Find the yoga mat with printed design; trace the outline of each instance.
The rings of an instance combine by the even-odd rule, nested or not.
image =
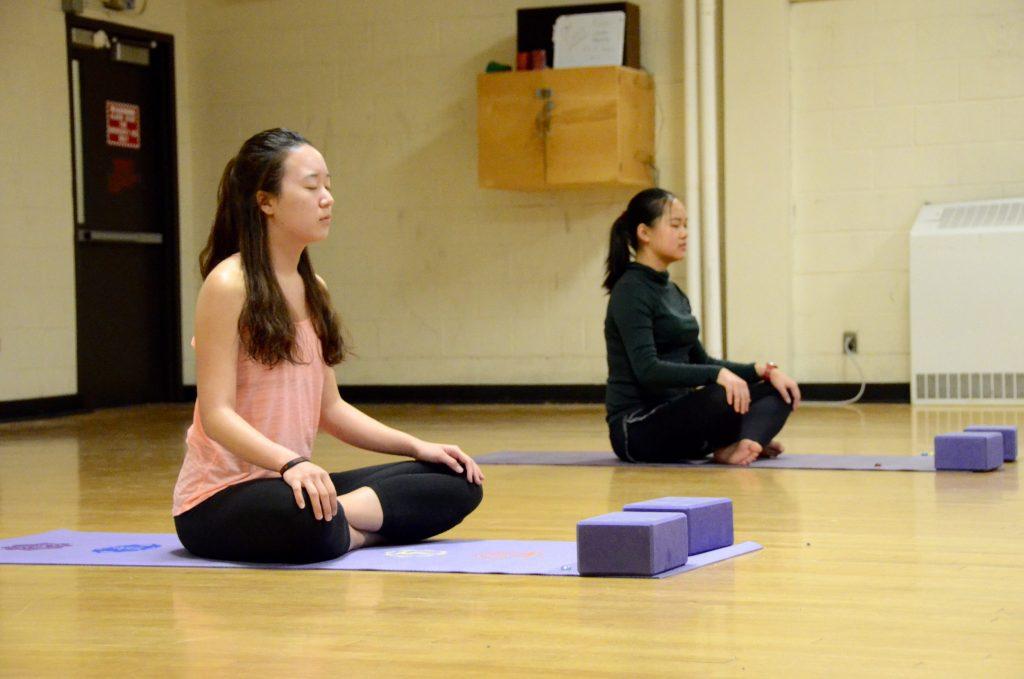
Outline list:
[[[362,570],[443,573],[578,576],[576,542],[566,541],[506,540],[439,540],[404,546],[382,546],[356,550],[334,560],[304,565],[280,564],[259,564],[208,560],[190,555],[174,534],[83,532],[62,529],[28,536],[0,540],[0,564],[217,568],[259,568],[305,570]],[[689,557],[687,564],[654,576],[662,578],[687,572],[734,557],[759,550],[763,547],[755,542],[746,542]]]

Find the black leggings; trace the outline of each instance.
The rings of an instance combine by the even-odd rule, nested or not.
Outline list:
[[[759,382],[750,386],[751,403],[748,413],[740,415],[727,401],[725,389],[717,384],[698,389],[654,407],[637,410],[609,422],[610,437],[615,454],[623,460],[633,462],[670,462],[702,458],[715,450],[743,439],[753,440],[764,446],[781,430],[792,410],[773,386],[765,382]]]
[[[309,563],[336,558],[348,551],[350,539],[349,527],[342,507],[331,521],[316,520],[308,495],[303,491],[306,509],[299,509],[292,488],[280,478],[253,480],[230,486],[174,518],[178,537],[187,550],[198,556],[211,559],[271,563]],[[420,541],[452,528],[477,507],[482,499],[482,488],[445,466],[416,462],[400,462],[330,474],[339,496],[364,486],[374,490],[383,508],[383,525],[377,533],[390,543],[405,544]]]

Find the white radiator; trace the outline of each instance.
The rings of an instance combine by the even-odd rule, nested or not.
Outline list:
[[[1024,197],[1003,200],[927,205],[920,210],[910,235],[911,398],[913,403],[1024,404]]]

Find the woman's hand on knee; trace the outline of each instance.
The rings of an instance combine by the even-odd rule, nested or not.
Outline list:
[[[731,371],[726,368],[722,368],[719,372],[716,381],[716,383],[722,386],[725,390],[727,402],[738,414],[745,414],[749,411],[750,401],[750,392],[747,382]]]
[[[292,467],[283,474],[282,478],[292,489],[299,509],[305,509],[305,502],[302,491],[305,490],[310,499],[312,510],[317,520],[331,521],[338,512],[338,503],[336,490],[328,473],[322,468],[311,462],[307,461]]]
[[[420,442],[413,456],[417,461],[445,465],[461,475],[464,471],[468,481],[480,485],[484,481],[484,476],[477,463],[460,449],[457,445]]]
[[[778,391],[782,398],[786,403],[791,405],[794,410],[799,406],[801,399],[801,395],[797,382],[780,370],[776,369],[771,371],[769,376],[769,380],[773,387]]]

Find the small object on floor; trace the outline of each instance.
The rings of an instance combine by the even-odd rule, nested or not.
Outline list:
[[[1003,462],[1003,439],[1001,434],[994,432],[957,432],[937,435],[935,439],[935,466],[936,470],[989,471],[1002,467]]]
[[[623,510],[629,512],[669,512],[684,513],[688,520],[688,532],[689,556],[732,545],[734,540],[733,505],[731,499],[718,497],[663,497],[624,505]]]
[[[1016,462],[1018,445],[1017,441],[1018,431],[1016,426],[988,425],[973,425],[965,428],[965,432],[993,432],[1000,433],[1003,438],[1003,462]]]
[[[684,565],[688,557],[687,516],[682,513],[660,512],[614,512],[581,520],[577,525],[578,570],[581,575],[605,575],[650,576]]]
[[[493,61],[489,61],[485,69],[485,73],[504,72],[511,71],[513,70],[511,65],[506,64],[498,62],[491,60]]]

